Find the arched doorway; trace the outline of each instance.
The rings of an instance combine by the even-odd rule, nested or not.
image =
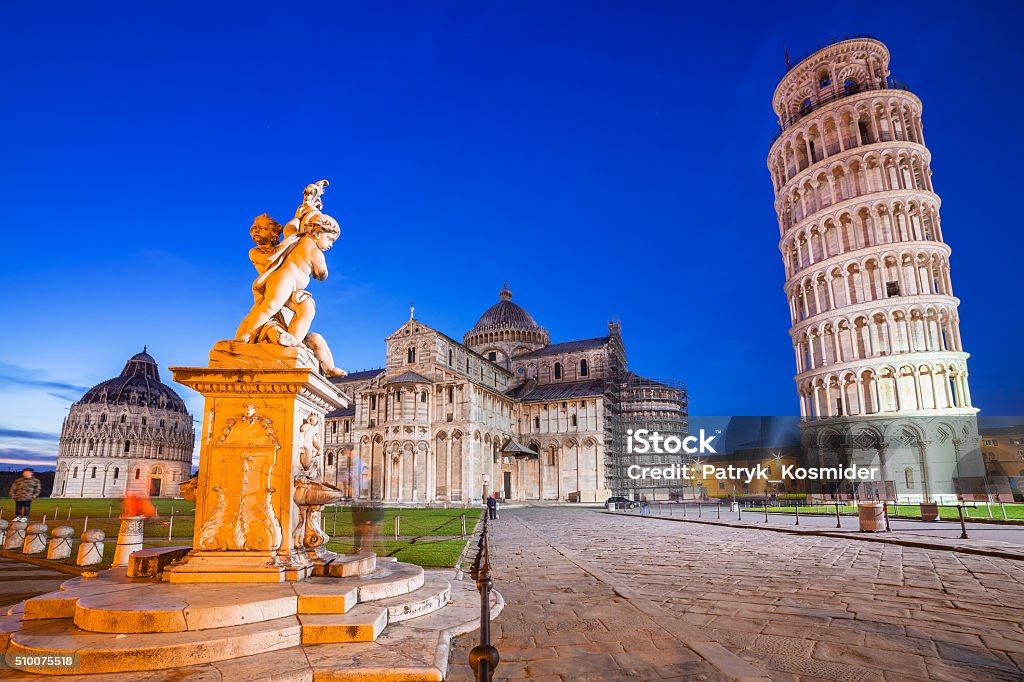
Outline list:
[[[151,470],[149,481],[149,488],[148,493],[149,497],[159,497],[163,486],[163,476],[162,467],[156,466]]]

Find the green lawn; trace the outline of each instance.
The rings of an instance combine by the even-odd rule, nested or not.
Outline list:
[[[381,556],[397,557],[401,561],[411,563],[425,567],[454,567],[466,544],[466,540],[459,539],[445,540],[406,540],[396,541],[389,539],[378,541],[375,545],[375,551]],[[355,548],[351,541],[330,541],[326,547],[332,551],[343,554],[355,552]]]
[[[920,505],[889,505],[889,515],[894,517],[920,518]],[[964,509],[965,518],[978,519],[990,519],[988,508],[984,503],[968,503]],[[800,513],[816,513],[835,514],[835,504],[828,505],[801,505],[799,509]],[[1004,504],[1007,519],[1024,520],[1024,504]],[[940,519],[956,520],[960,517],[957,508],[939,506]],[[1003,520],[1003,512],[998,503],[991,503],[991,518],[998,520]],[[770,512],[794,513],[794,506],[769,506]],[[840,505],[840,514],[856,514],[856,507],[849,505]],[[763,511],[763,506],[749,507],[750,511],[759,510]]]
[[[380,526],[380,538],[392,538],[384,541],[379,552],[422,566],[454,566],[466,543],[461,537],[461,516],[465,514],[467,534],[472,534],[482,509],[436,508],[384,509],[384,519]],[[119,501],[106,499],[77,499],[71,500],[40,498],[33,502],[29,521],[43,521],[44,514],[51,530],[58,525],[69,525],[76,529],[74,551],[77,555],[78,541],[88,516],[88,528],[104,530],[106,536],[104,556],[107,565],[112,560],[119,526]],[[144,521],[144,546],[191,545],[194,525],[194,504],[183,500],[154,500],[157,515]],[[323,511],[322,528],[335,538],[328,546],[334,551],[345,553],[352,551],[348,539],[353,535],[351,510],[346,507],[328,507]],[[3,518],[9,520],[14,517],[14,501],[4,497],[0,502]],[[396,515],[399,519],[399,529],[402,536],[415,539],[393,540]],[[416,538],[437,536],[454,538],[425,540]],[[74,558],[63,563],[74,565]],[[173,527],[170,522],[173,510]]]

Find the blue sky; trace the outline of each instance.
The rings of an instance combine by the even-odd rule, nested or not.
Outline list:
[[[281,3],[53,3],[43,12],[27,2],[5,6],[0,54],[4,63],[0,191],[9,236],[0,283],[7,296],[8,333],[0,335],[0,464],[51,459],[65,409],[87,387],[115,374],[146,343],[169,379],[168,365],[202,365],[213,342],[231,335],[251,301],[248,225],[262,211],[286,221],[309,181],[330,179],[324,206],[342,223],[343,237],[328,255],[330,279],[312,286],[319,312],[314,326],[328,337],[343,368],[379,367],[386,335],[403,322],[412,298],[420,320],[458,338],[494,301],[505,277],[518,301],[560,340],[604,335],[608,319],[621,318],[632,368],[641,373],[687,380],[694,414],[792,414],[797,408],[777,226],[765,158],[776,124],[770,97],[784,66],[783,46],[795,57],[822,40],[852,31],[873,34],[890,45],[893,74],[920,95],[946,239],[949,243],[975,402],[987,414],[1024,414],[1020,269],[1014,260],[1024,245],[1016,204],[1022,91],[1021,11],[1011,3],[827,3],[823,5],[640,3],[368,3],[286,7]],[[197,415],[198,396],[178,387]]]

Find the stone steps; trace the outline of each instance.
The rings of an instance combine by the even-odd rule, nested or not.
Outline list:
[[[450,637],[476,628],[479,624],[479,599],[474,585],[468,581],[449,581],[449,571],[427,571],[418,589],[353,606],[355,584],[340,588],[336,584],[350,579],[313,578],[292,585],[312,588],[308,596],[342,597],[347,603],[348,613],[313,613],[250,624],[178,633],[115,634],[82,632],[69,618],[22,621],[20,608],[12,616],[0,616],[0,652],[4,647],[5,636],[18,639],[11,652],[60,654],[76,650],[83,654],[82,676],[71,677],[80,682],[131,682],[140,678],[157,682],[179,682],[184,679],[237,680],[269,679],[300,682],[355,682],[359,680],[444,680]],[[31,672],[5,671],[2,678],[20,682],[40,679]],[[498,615],[502,605],[499,594],[492,593],[492,618]],[[403,570],[392,576],[406,581],[417,572]],[[295,589],[297,600],[303,593]]]
[[[301,627],[301,644],[316,644],[366,642],[374,642],[388,624],[388,610],[382,607],[360,604],[343,614],[305,614],[298,616]]]
[[[79,674],[157,670],[227,660],[297,646],[301,643],[301,626],[296,616],[211,630],[164,633],[120,634],[86,632],[76,627],[65,618],[34,622],[24,629],[11,634],[7,653],[45,655],[69,655],[77,653],[80,657]],[[45,672],[26,667],[25,672]]]
[[[424,584],[418,589],[403,595],[385,598],[371,602],[374,605],[386,608],[388,612],[388,623],[394,623],[421,617],[434,612],[447,605],[451,597],[452,588],[449,581],[437,575],[429,575],[425,577]]]

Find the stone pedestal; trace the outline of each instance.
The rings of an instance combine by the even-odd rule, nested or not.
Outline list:
[[[76,562],[77,566],[85,566],[94,565],[102,563],[103,559],[105,533],[102,530],[96,529],[85,531],[82,535],[82,543],[79,547]]]
[[[52,531],[52,537],[49,541],[47,551],[47,559],[56,560],[70,558],[72,551],[72,542],[71,537],[75,530],[69,526],[59,526]]]
[[[29,555],[42,553],[46,551],[47,547],[47,541],[46,537],[48,528],[44,523],[31,523],[26,527],[25,538],[22,549],[23,553]]]
[[[13,521],[9,525],[3,546],[3,550],[20,550],[24,544],[26,534],[25,530],[28,524],[21,521]]]
[[[322,489],[319,479],[323,464],[321,451],[325,413],[347,406],[349,401],[337,387],[319,373],[317,359],[306,349],[221,341],[211,351],[209,368],[172,368],[175,380],[197,391],[205,397],[200,456],[193,551],[179,563],[165,570],[165,579],[173,583],[208,582],[275,582],[300,580],[312,574],[316,559],[311,557],[304,537],[317,535],[307,527],[316,519],[297,504],[296,487],[307,481]]]
[[[111,567],[127,566],[130,554],[143,548],[144,525],[145,516],[122,516],[115,552]]]

